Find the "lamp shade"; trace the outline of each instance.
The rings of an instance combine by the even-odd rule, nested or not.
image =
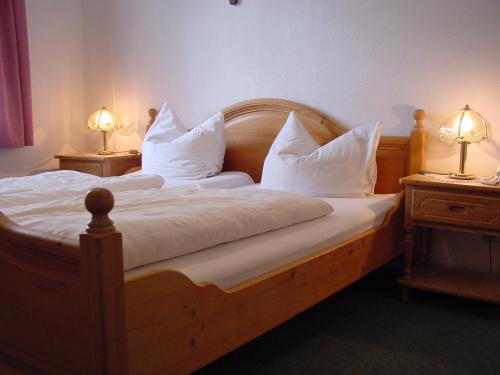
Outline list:
[[[449,174],[450,178],[465,180],[474,179],[475,175],[466,173],[467,151],[469,143],[474,143],[489,139],[490,135],[489,125],[484,117],[466,105],[464,108],[459,111],[455,112],[442,123],[439,130],[439,135],[442,140],[450,142],[456,142],[460,144],[460,159],[459,170],[457,173],[453,172]]]
[[[122,127],[122,122],[118,115],[104,107],[101,108],[90,115],[87,125],[89,129],[99,131],[104,131],[104,132],[118,129]]]
[[[467,105],[462,109],[455,112],[443,121],[440,127],[439,132],[440,139],[450,142],[456,142],[460,143],[464,142],[471,143],[479,142],[489,138],[489,127],[486,119]]]

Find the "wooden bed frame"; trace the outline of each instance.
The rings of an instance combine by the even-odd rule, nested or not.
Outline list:
[[[114,227],[108,215],[113,206],[113,195],[104,189],[97,189],[87,195],[85,203],[93,217],[86,231],[82,234],[78,245],[59,237],[36,232],[16,225],[0,212],[0,373],[111,374],[188,373],[205,365],[278,325],[362,277],[401,253],[401,207],[392,210],[381,225],[333,248],[319,249],[317,253],[227,290],[222,290],[211,284],[198,285],[177,271],[156,271],[124,282],[121,235]],[[224,169],[246,171],[259,182],[264,158],[275,136],[283,124],[290,110],[297,111],[305,125],[318,142],[324,143],[345,132],[319,113],[302,105],[278,99],[257,99],[236,104],[225,109],[227,150]],[[414,115],[417,124],[409,137],[382,137],[377,153],[378,173],[377,192],[400,192],[399,178],[420,171],[423,160],[424,132],[422,121],[426,113],[418,109]]]

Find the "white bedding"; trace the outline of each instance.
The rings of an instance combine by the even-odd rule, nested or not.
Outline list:
[[[58,171],[48,172],[30,176],[4,178],[0,179],[0,194],[6,194],[17,193],[29,191],[36,189],[43,189],[47,190],[78,186],[80,183],[87,184],[102,179],[97,176],[69,170],[60,170]]]
[[[125,270],[187,254],[206,248],[288,226],[297,223],[317,218],[329,214],[332,210],[331,206],[319,199],[288,193],[249,188],[237,189],[208,189],[197,186],[190,186],[173,189],[157,189],[126,191],[115,194],[115,207],[110,216],[123,235],[124,265]],[[83,206],[84,195],[77,195],[51,201],[7,208],[3,211],[10,219],[19,224],[38,231],[60,235],[76,241],[89,220],[89,214]]]
[[[49,172],[31,176],[19,177],[0,179],[0,209],[3,210],[10,207],[40,203],[60,199],[66,197],[78,197],[95,187],[104,187],[115,193],[123,191],[161,188],[164,184],[164,179],[157,175],[135,174],[102,178],[97,176],[74,171],[62,170],[61,171]]]
[[[364,198],[321,198],[336,209],[327,216],[263,234],[224,244],[183,256],[131,270],[125,273],[125,279],[130,280],[148,273],[168,269],[176,270],[184,274],[196,283],[212,283],[226,290],[285,265],[303,258],[316,252],[320,249],[336,245],[348,240],[361,233],[382,223],[385,216],[389,209],[399,204],[399,195],[393,194],[376,195]]]
[[[144,174],[140,172],[119,176],[105,178],[79,172],[66,170],[49,172],[31,176],[17,177],[0,179],[0,210],[14,206],[45,202],[66,197],[77,196],[87,192],[94,187],[104,187],[115,193],[122,191],[177,187],[189,185],[202,185],[208,188],[233,188],[253,184],[251,177],[243,172],[223,172],[217,176],[196,180],[172,180],[166,181],[159,175]]]
[[[163,188],[170,188],[191,185],[199,185],[207,188],[222,189],[227,189],[240,187],[254,184],[254,182],[248,174],[244,172],[230,171],[226,171],[214,176],[196,180],[186,180],[178,179],[172,180],[166,179]]]

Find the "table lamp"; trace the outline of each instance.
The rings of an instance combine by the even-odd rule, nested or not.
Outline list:
[[[122,127],[122,123],[118,115],[104,107],[96,111],[89,117],[87,125],[89,129],[99,131],[101,131],[103,135],[103,150],[98,152],[97,154],[102,155],[109,155],[115,152],[108,150],[107,143],[107,132],[109,131],[118,129]]]
[[[441,125],[439,131],[440,139],[449,142],[456,142],[460,144],[460,161],[458,173],[450,173],[449,177],[456,179],[467,180],[475,178],[475,175],[466,173],[467,152],[467,148],[470,143],[474,143],[482,141],[490,138],[489,130],[489,126],[486,119],[467,105],[462,109],[455,112],[446,119]]]

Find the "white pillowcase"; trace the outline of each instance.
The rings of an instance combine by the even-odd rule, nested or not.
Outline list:
[[[376,152],[380,136],[381,121],[378,121],[370,125],[358,127],[322,146],[318,145],[299,120],[296,113],[292,111],[283,127],[280,131],[272,145],[264,163],[261,187],[269,189],[288,191],[312,196],[329,197],[360,197],[373,194],[377,175]]]
[[[142,146],[142,173],[157,174],[167,179],[200,179],[218,174],[222,169],[225,151],[224,126],[224,115],[220,112],[210,118],[190,131],[181,124],[172,111],[165,103],[160,110],[153,124],[146,134]]]

